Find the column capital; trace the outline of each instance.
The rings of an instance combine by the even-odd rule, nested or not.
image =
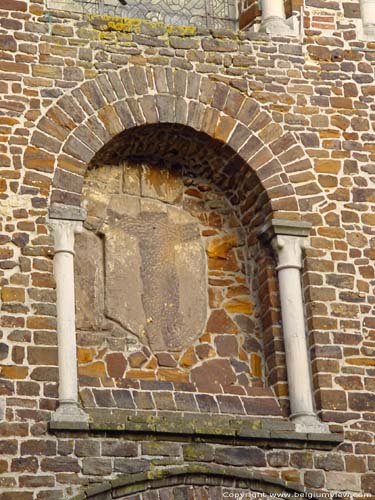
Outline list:
[[[82,221],[72,220],[50,219],[48,224],[52,231],[54,237],[55,245],[55,254],[62,252],[70,253],[74,256],[74,246],[75,234],[82,233],[83,227]]]
[[[305,237],[286,235],[276,235],[271,241],[272,247],[277,257],[278,263],[276,270],[278,271],[289,268],[302,269],[302,251],[307,247],[307,242]]]
[[[301,269],[302,265],[302,250],[307,247],[308,238],[311,228],[311,223],[303,221],[288,220],[280,219],[273,219],[264,225],[258,233],[258,237],[265,243],[270,243],[277,256],[278,262],[277,270],[288,268],[294,268]]]
[[[262,226],[258,232],[258,236],[260,240],[266,243],[270,242],[274,237],[278,235],[293,236],[297,237],[306,238],[310,235],[312,224],[309,222],[284,219],[278,219],[276,218],[271,220]]]

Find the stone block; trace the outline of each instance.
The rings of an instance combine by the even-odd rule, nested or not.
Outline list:
[[[215,449],[215,460],[217,463],[238,466],[248,466],[266,467],[266,462],[265,455],[264,451],[258,448],[254,447],[219,447]]]
[[[84,230],[81,234],[76,235],[75,244],[75,284],[76,306],[76,324],[78,329],[88,330],[91,329],[95,330],[101,327],[104,317],[104,290],[103,247],[101,239],[91,231]]]
[[[148,343],[154,351],[178,351],[185,347],[201,334],[206,319],[205,268],[204,252],[198,228],[192,219],[184,212],[176,207],[165,205],[150,199],[146,201],[124,195],[112,196],[108,211],[108,216],[102,229],[105,235],[105,280],[106,298],[105,311],[107,316],[115,321],[142,341]],[[188,292],[192,289],[196,290],[194,296]],[[194,309],[194,315],[189,314]]]
[[[82,463],[82,470],[83,474],[92,475],[107,475],[111,474],[112,470],[112,464],[110,459],[106,458],[83,458]]]
[[[350,492],[361,492],[361,481],[359,475],[342,472],[326,472],[326,485],[328,489],[347,493]]]

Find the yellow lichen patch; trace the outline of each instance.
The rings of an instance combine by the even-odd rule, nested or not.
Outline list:
[[[238,298],[226,303],[224,306],[225,310],[230,313],[248,314],[252,314],[254,308],[254,304],[247,298]]]
[[[194,26],[186,25],[188,26],[180,26],[166,25],[166,27],[168,34],[170,34],[178,36],[192,36],[196,34],[197,30],[198,29]]]
[[[104,40],[109,41],[118,39],[116,33],[111,32],[107,32],[104,31],[100,32],[99,37],[100,40]]]
[[[168,35],[185,36],[192,36],[196,34],[198,28],[189,25],[179,26],[170,25],[160,22],[156,22],[134,18],[127,18],[116,16],[88,16],[88,18],[92,23],[96,29],[103,31],[114,31],[124,33],[131,32],[140,33],[142,25],[152,28],[162,28]]]
[[[107,25],[109,30],[121,32],[134,32],[138,33],[140,32],[141,20],[137,19],[132,19],[120,18],[120,20],[118,21],[109,21]]]

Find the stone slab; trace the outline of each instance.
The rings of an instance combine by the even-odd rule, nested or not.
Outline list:
[[[49,218],[51,219],[72,220],[83,221],[87,218],[87,213],[85,209],[81,207],[65,205],[57,204],[56,203],[51,205],[49,209]]]
[[[76,306],[76,325],[78,329],[85,330],[91,329],[95,330],[99,329],[103,321],[104,309],[104,290],[103,245],[99,236],[92,232],[84,229],[82,233],[76,235],[75,242],[75,284]]]
[[[142,199],[126,195],[116,195],[111,198],[107,216],[102,227],[105,240],[105,277],[106,315],[118,323],[127,331],[133,334],[140,340],[148,344],[153,351],[179,351],[191,344],[204,330],[207,314],[206,277],[206,264],[205,253],[198,226],[191,216],[178,207],[170,206],[153,199]]]

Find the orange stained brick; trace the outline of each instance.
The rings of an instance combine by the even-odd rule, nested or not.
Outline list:
[[[252,376],[257,377],[261,377],[262,375],[262,361],[260,356],[252,353],[250,356],[250,362],[251,372]]]
[[[19,302],[23,303],[25,299],[25,290],[21,288],[11,287],[3,287],[1,291],[1,298],[3,302]]]
[[[197,358],[194,351],[193,347],[189,347],[182,356],[179,362],[180,366],[184,368],[188,368],[192,366],[198,362]],[[209,335],[206,336],[210,337]]]
[[[356,365],[371,366],[375,366],[375,359],[373,358],[364,357],[360,357],[358,358],[351,358],[346,360],[347,363],[351,365]]]
[[[243,299],[233,299],[232,301],[228,302],[224,305],[225,310],[230,313],[248,314],[252,314],[252,313],[254,309],[254,305],[250,300],[246,298],[241,298]]]
[[[105,366],[104,362],[100,361],[97,361],[89,365],[82,366],[78,366],[78,373],[80,376],[84,376],[96,378],[96,377],[101,378],[107,377],[106,376]]]
[[[134,379],[146,379],[155,380],[156,378],[155,372],[150,370],[145,370],[131,369],[126,372],[126,374],[125,378]]]
[[[77,347],[77,356],[78,362],[79,364],[83,364],[88,363],[92,361],[95,355],[95,350],[92,348]]]
[[[1,376],[5,378],[12,379],[24,379],[26,378],[28,373],[28,368],[26,367],[14,366],[3,366],[1,369]]]
[[[189,382],[189,374],[186,372],[184,372],[175,368],[159,368],[157,372],[157,374],[160,379],[161,380],[175,382]]]

